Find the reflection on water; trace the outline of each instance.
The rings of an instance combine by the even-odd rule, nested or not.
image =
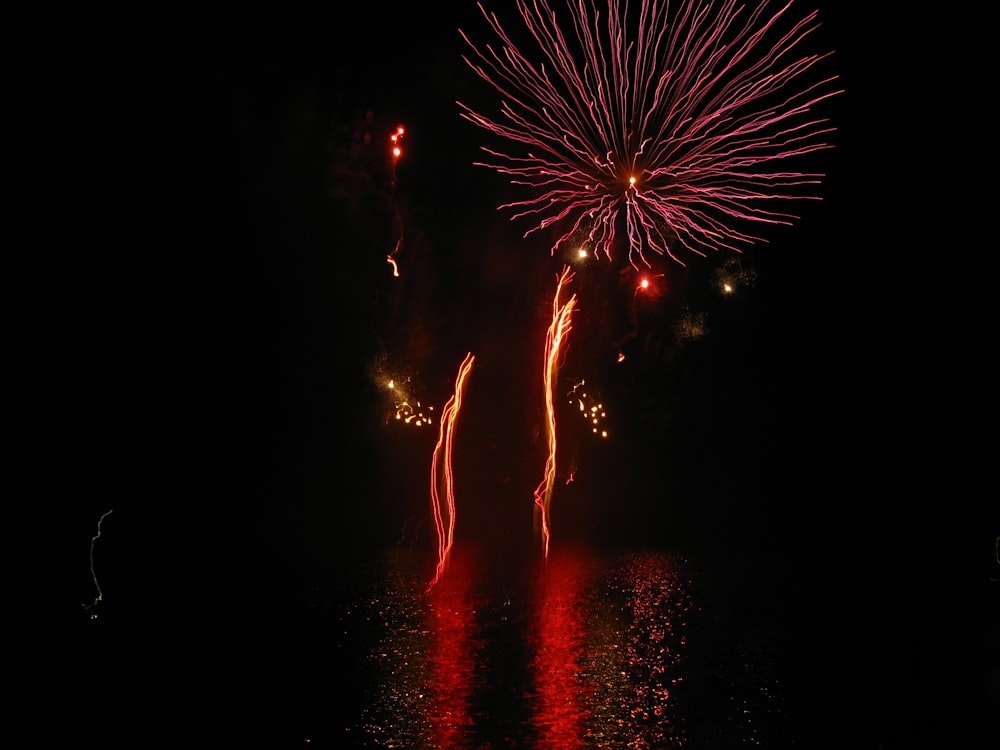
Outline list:
[[[690,565],[677,556],[661,552],[598,554],[579,548],[554,548],[548,561],[538,559],[511,567],[476,548],[458,546],[443,580],[428,592],[425,586],[434,562],[411,550],[392,550],[372,573],[374,579],[365,591],[366,633],[356,640],[365,644],[356,655],[367,678],[360,714],[338,742],[339,747],[455,748],[680,748],[689,746],[692,722],[739,727],[739,717],[706,716],[704,702],[689,688],[691,675],[715,671],[717,665],[688,653],[691,630],[699,612]],[[735,746],[760,742],[756,727],[725,738]]]
[[[538,571],[533,601],[534,616],[529,621],[530,642],[532,647],[531,670],[535,687],[531,709],[540,745],[547,747],[580,748],[585,747],[583,740],[587,732],[586,722],[593,714],[588,709],[596,692],[592,683],[593,672],[586,660],[586,625],[583,618],[591,572],[587,559],[577,554],[561,554],[551,558],[550,563]]]
[[[425,689],[431,699],[424,710],[429,726],[430,745],[439,748],[459,748],[474,729],[472,702],[474,694],[477,658],[482,649],[482,641],[476,623],[477,612],[482,605],[481,594],[474,590],[470,561],[462,557],[455,566],[455,573],[443,585],[440,581],[432,591],[425,620],[430,628],[428,658],[430,665],[429,683]]]
[[[686,610],[690,607],[679,573],[683,564],[677,559],[658,553],[635,553],[619,558],[611,568],[579,549],[562,550],[537,571],[530,641],[533,653],[531,673],[536,696],[531,713],[539,747],[592,748],[604,747],[670,748],[683,746],[683,735],[671,701],[671,689],[682,679],[681,656]]]

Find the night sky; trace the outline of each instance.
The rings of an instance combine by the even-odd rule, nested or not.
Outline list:
[[[65,683],[71,700],[86,691],[96,648],[148,658],[150,674],[191,675],[195,623],[230,642],[227,659],[260,648],[274,670],[282,660],[259,645],[284,622],[277,591],[302,588],[348,564],[361,547],[392,543],[411,514],[425,512],[429,437],[386,428],[376,364],[395,360],[420,382],[427,403],[444,404],[464,353],[477,352],[457,470],[469,493],[467,533],[496,537],[530,530],[505,498],[531,495],[543,459],[527,406],[557,263],[495,207],[510,190],[501,176],[471,165],[486,137],[458,116],[456,98],[490,107],[493,93],[464,66],[458,27],[486,34],[474,3],[450,0],[430,15],[414,4],[304,5],[270,3],[96,4],[70,47],[57,91],[65,157],[51,211],[63,240],[47,261],[51,281],[39,306],[48,321],[45,387],[59,528],[60,594],[76,678]],[[915,383],[914,339],[935,334],[905,330],[908,294],[897,286],[910,236],[899,232],[870,165],[894,163],[884,147],[899,105],[878,89],[894,72],[872,42],[876,32],[839,3],[824,2],[815,44],[832,49],[845,92],[824,108],[837,127],[834,150],[822,152],[823,200],[800,206],[801,219],[739,259],[757,274],[754,283],[723,299],[711,285],[721,257],[669,268],[662,305],[642,309],[642,328],[623,370],[585,357],[622,333],[615,280],[605,281],[611,313],[584,305],[570,357],[605,394],[613,439],[600,445],[579,438],[580,479],[591,500],[564,515],[566,531],[611,544],[660,544],[777,574],[799,588],[804,624],[829,642],[812,679],[831,695],[830,710],[915,728],[926,704],[929,730],[976,726],[996,656],[995,524],[959,478],[940,487],[923,437],[924,419],[941,411]],[[384,138],[399,123],[407,128],[396,185],[406,231],[397,280],[384,260],[397,237]],[[96,552],[105,598],[93,623],[79,604],[94,599],[87,555],[98,517],[110,508]],[[705,315],[706,335],[678,344],[672,324],[683,309]],[[854,670],[852,696],[839,694],[845,662]],[[128,669],[105,673],[122,687]]]

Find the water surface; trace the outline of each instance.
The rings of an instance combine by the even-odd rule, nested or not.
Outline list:
[[[326,726],[318,716],[308,743],[313,746],[482,749],[487,748],[649,748],[781,746],[790,730],[786,703],[790,689],[781,670],[781,624],[747,621],[695,562],[665,550],[596,551],[580,545],[555,547],[547,561],[539,557],[518,561],[469,543],[454,548],[444,579],[428,590],[434,559],[413,548],[392,548],[372,557],[327,607],[328,632],[315,634],[321,647],[337,651],[341,675],[356,675],[348,700],[330,712]]]

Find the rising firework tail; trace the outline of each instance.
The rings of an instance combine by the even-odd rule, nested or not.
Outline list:
[[[543,362],[542,381],[545,406],[547,446],[548,450],[543,477],[534,493],[534,502],[539,520],[544,557],[548,558],[551,535],[551,503],[556,475],[557,441],[555,398],[554,394],[560,361],[565,352],[566,341],[571,329],[571,318],[577,299],[575,293],[564,302],[561,295],[573,278],[573,272],[565,266],[558,278],[552,304],[552,319],[547,331]]]
[[[475,361],[474,355],[468,353],[460,366],[456,379],[454,393],[443,408],[439,423],[439,437],[433,452],[431,466],[430,489],[432,512],[437,535],[438,560],[434,576],[428,585],[427,590],[432,589],[440,580],[445,571],[453,545],[456,520],[456,510],[452,461],[455,427],[461,408],[466,381]],[[444,505],[441,499],[441,484],[444,489]]]

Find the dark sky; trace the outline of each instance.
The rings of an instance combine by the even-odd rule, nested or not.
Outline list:
[[[365,482],[353,469],[383,463],[374,362],[406,364],[431,402],[444,403],[464,352],[479,352],[477,418],[488,419],[498,398],[531,393],[527,379],[558,264],[494,208],[506,189],[501,177],[471,165],[485,137],[457,115],[456,98],[490,107],[492,94],[463,64],[459,26],[486,33],[473,3],[449,3],[431,15],[412,4],[361,6],[349,15],[334,5],[225,4],[100,5],[84,19],[63,77],[67,153],[59,223],[71,230],[53,265],[53,401],[62,424],[56,445],[92,487],[74,511],[87,524],[107,506],[169,508],[189,491],[214,498],[200,507],[222,519],[253,505],[265,518],[284,491],[322,497],[344,483]],[[620,441],[609,463],[643,495],[646,479],[638,468],[665,459],[688,502],[690,531],[705,534],[703,509],[750,481],[752,503],[731,506],[733,532],[750,518],[789,518],[841,532],[858,530],[861,507],[883,531],[909,501],[886,492],[901,468],[896,431],[917,419],[900,388],[902,362],[912,357],[895,280],[906,265],[879,189],[856,178],[874,163],[892,164],[881,145],[895,101],[880,94],[870,25],[861,28],[844,8],[823,8],[815,44],[830,49],[846,93],[829,103],[835,149],[822,153],[823,200],[802,205],[802,219],[743,255],[757,282],[726,303],[709,293],[720,258],[663,267],[671,292],[645,310],[632,368],[606,368],[603,346],[627,332],[627,296],[606,281],[607,298],[582,299],[575,364],[614,401]],[[500,476],[525,459],[532,426],[513,421],[519,409],[504,408],[506,421],[485,430],[469,428],[469,451],[481,457],[493,445],[515,446],[491,466]],[[396,186],[407,238],[399,257],[405,275],[394,281],[384,260],[398,236],[382,143],[397,123],[408,128]],[[689,347],[670,343],[673,322],[683,309],[706,316],[709,333]],[[858,486],[881,487],[879,507],[857,497]],[[345,433],[363,437],[338,446]]]
[[[456,98],[488,103],[490,94],[462,64],[459,26],[482,29],[473,3],[448,2],[431,15],[419,4],[260,4],[99,3],[83,20],[59,83],[62,164],[53,209],[66,240],[54,253],[42,312],[52,323],[46,345],[53,362],[45,383],[56,427],[49,442],[61,475],[56,491],[80,565],[67,586],[74,605],[92,594],[85,553],[98,516],[108,509],[105,555],[130,560],[131,576],[148,578],[148,611],[164,600],[208,601],[226,580],[247,578],[254,593],[347,543],[382,543],[424,502],[422,489],[400,500],[400,488],[425,485],[427,441],[384,431],[373,367],[381,354],[409,365],[431,401],[443,404],[465,351],[481,356],[469,403],[469,439],[460,473],[486,497],[537,482],[530,412],[515,407],[531,388],[523,373],[541,334],[538,311],[557,269],[541,244],[515,250],[520,231],[494,210],[503,180],[471,165],[483,137],[457,115]],[[578,530],[605,529],[617,540],[719,546],[760,554],[800,556],[823,582],[876,566],[879,581],[933,569],[988,570],[991,530],[973,535],[978,552],[964,546],[975,509],[956,521],[918,511],[911,463],[922,396],[904,387],[913,356],[897,289],[886,286],[907,263],[881,188],[861,176],[882,163],[895,104],[878,89],[893,67],[878,68],[872,28],[838,3],[824,3],[817,43],[831,47],[846,93],[831,103],[836,149],[824,153],[823,201],[803,206],[801,220],[746,256],[757,282],[726,303],[708,293],[715,265],[668,269],[677,297],[649,313],[638,365],[624,372],[576,360],[616,407],[612,422],[621,440],[601,452],[581,442],[597,501],[574,521]],[[406,154],[396,176],[407,229],[398,284],[383,259],[395,240],[393,206],[378,142],[397,124],[406,125]],[[670,320],[684,306],[707,315],[710,333],[690,346],[669,347]],[[874,584],[860,595],[864,604],[878,600]]]
[[[362,7],[349,16],[332,4],[289,7],[260,5],[103,7],[88,18],[77,64],[66,70],[76,161],[71,171],[82,178],[66,219],[91,250],[65,253],[53,294],[62,311],[56,349],[74,375],[58,389],[67,419],[64,447],[102,445],[102,461],[83,457],[81,470],[112,494],[85,507],[89,519],[106,504],[132,505],[204,488],[237,482],[263,497],[211,490],[221,519],[256,501],[265,509],[293,485],[320,496],[352,478],[333,463],[342,435],[362,430],[347,467],[385,461],[379,433],[369,434],[380,396],[371,369],[380,357],[406,365],[430,401],[443,404],[465,351],[479,353],[476,406],[487,421],[498,399],[531,395],[529,381],[558,264],[543,242],[519,240],[523,230],[494,209],[506,190],[502,177],[471,165],[485,137],[457,115],[456,98],[491,107],[493,94],[463,64],[459,26],[487,34],[473,3],[427,14],[411,5]],[[832,14],[815,42],[836,49],[836,68],[849,92],[831,103],[836,149],[823,153],[823,200],[802,205],[802,219],[741,258],[758,280],[725,305],[709,292],[720,258],[662,266],[671,292],[642,311],[634,366],[611,369],[606,346],[629,332],[629,291],[605,280],[606,297],[582,298],[575,350],[579,371],[613,398],[622,444],[614,448],[614,473],[642,486],[644,465],[669,458],[674,480],[693,489],[691,523],[698,527],[704,496],[725,496],[751,476],[752,496],[770,495],[782,513],[804,514],[797,488],[810,485],[833,501],[872,458],[863,388],[883,387],[869,347],[883,324],[871,309],[873,281],[855,260],[870,198],[847,189],[866,142],[854,119],[864,83],[857,81],[853,28],[841,14]],[[506,446],[490,469],[505,477],[509,466],[530,465],[531,411],[506,408],[505,422],[470,431],[469,453]],[[401,280],[391,279],[384,259],[398,235],[383,144],[397,123],[407,127],[396,192],[405,227]],[[684,310],[704,316],[710,333],[690,347],[671,343],[673,323]]]

